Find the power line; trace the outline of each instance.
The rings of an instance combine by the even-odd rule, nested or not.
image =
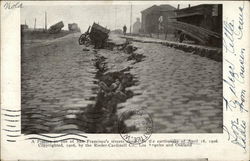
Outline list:
[[[113,29],[116,29],[116,25],[117,21],[116,23],[117,19],[117,6],[115,4],[115,28]]]

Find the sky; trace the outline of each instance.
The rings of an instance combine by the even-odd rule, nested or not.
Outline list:
[[[121,29],[125,25],[127,26],[129,31],[130,23],[130,17],[131,3],[132,3],[132,25],[136,21],[136,17],[141,19],[141,11],[154,5],[166,4],[170,4],[170,2],[162,1],[161,2],[153,1],[154,2],[140,3],[130,2],[125,3],[121,4],[109,4],[105,3],[97,4],[87,4],[81,3],[70,5],[60,4],[54,5],[56,4],[50,5],[39,5],[35,4],[29,5],[25,5],[21,10],[21,22],[22,24],[26,23],[30,28],[34,28],[34,22],[36,18],[36,28],[44,28],[45,20],[45,12],[47,12],[47,19],[48,27],[60,21],[64,21],[64,28],[62,29],[68,30],[68,23],[77,23],[80,28],[82,32],[85,32],[88,28],[94,22],[100,23],[99,24],[112,30],[115,29]],[[181,4],[179,8],[184,8],[188,6],[188,4]],[[178,4],[171,2],[173,7],[177,7]]]

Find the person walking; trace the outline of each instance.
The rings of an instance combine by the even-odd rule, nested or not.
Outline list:
[[[126,35],[126,32],[127,28],[125,24],[123,27],[123,34]]]

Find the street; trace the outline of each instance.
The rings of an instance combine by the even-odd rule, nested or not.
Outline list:
[[[146,56],[145,61],[135,64],[134,68],[130,72],[137,77],[140,85],[129,88],[135,93],[142,93],[139,95],[135,96],[124,103],[124,107],[130,107],[137,108],[144,107],[152,116],[154,124],[154,132],[175,133],[179,132],[192,133],[214,133],[222,132],[222,66],[221,62],[218,62],[202,57],[171,48],[165,47],[159,44],[143,43],[135,43],[135,45],[141,47],[144,55]]]
[[[21,103],[22,113],[22,133],[64,133],[68,132],[97,133],[117,133],[117,121],[121,113],[129,109],[142,109],[149,113],[153,121],[153,133],[221,133],[223,120],[222,105],[222,62],[218,62],[211,59],[180,50],[154,43],[131,42],[137,49],[134,53],[139,55],[140,59],[129,58],[130,54],[120,50],[94,49],[83,50],[84,46],[78,45],[79,34],[70,34],[66,36],[48,41],[28,44],[24,44],[22,50],[22,60],[21,65],[22,75],[21,79],[22,97]],[[130,80],[122,91],[126,95],[114,103],[113,99],[106,101],[100,95],[101,90],[99,85],[101,81],[107,84],[103,76],[108,75],[117,75],[118,81],[124,80],[126,78]],[[126,127],[130,128],[131,122],[138,118],[131,117],[123,123]],[[105,70],[100,74],[100,65],[105,62]],[[96,59],[103,59],[101,63],[96,66]],[[108,102],[107,104],[101,103]]]

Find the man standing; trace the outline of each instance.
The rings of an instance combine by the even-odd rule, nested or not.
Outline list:
[[[158,33],[157,37],[159,38],[159,34],[164,30],[163,23],[163,16],[160,16],[158,20],[159,21],[158,28]]]
[[[123,27],[123,34],[126,35],[126,32],[127,28],[125,24]]]

